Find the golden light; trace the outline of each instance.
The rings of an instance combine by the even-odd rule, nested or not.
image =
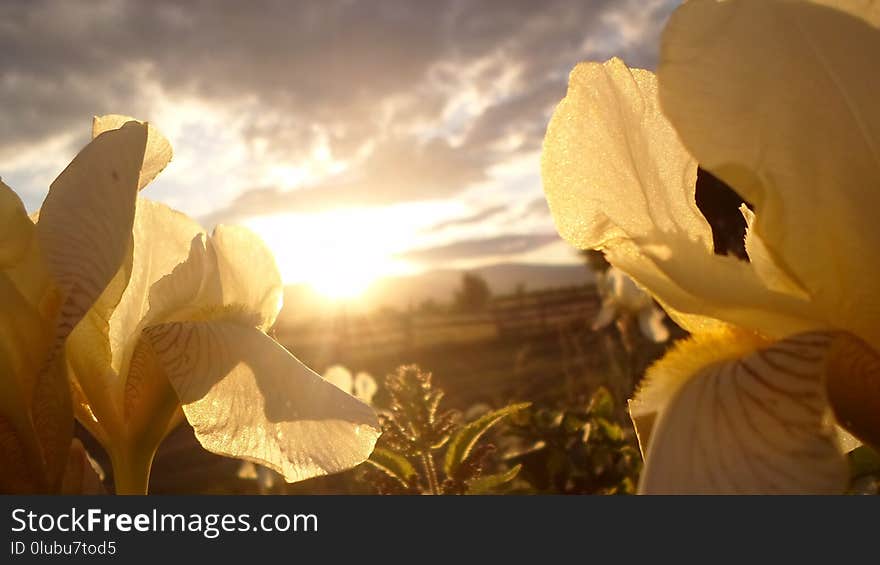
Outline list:
[[[416,267],[395,256],[415,244],[420,230],[431,223],[438,210],[435,205],[421,203],[370,208],[357,208],[311,213],[291,213],[251,218],[244,223],[261,236],[274,253],[285,284],[305,283],[330,300],[349,300],[357,298],[379,278],[413,273]]]
[[[314,257],[311,262],[307,282],[320,294],[330,299],[341,300],[354,298],[361,295],[376,279],[395,273],[399,269],[388,258],[377,252],[356,254],[347,252],[343,249],[337,248],[332,253],[319,257]]]

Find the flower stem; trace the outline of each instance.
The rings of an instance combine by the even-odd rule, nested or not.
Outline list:
[[[152,463],[156,450],[144,451],[133,449],[119,452],[111,453],[111,462],[113,469],[116,495],[142,495],[147,494]]]

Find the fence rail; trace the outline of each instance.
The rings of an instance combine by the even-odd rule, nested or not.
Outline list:
[[[486,311],[472,314],[407,312],[401,313],[378,313],[367,315],[339,314],[296,324],[287,324],[277,330],[277,337],[282,343],[294,345],[298,348],[316,348],[355,351],[360,355],[370,356],[417,349],[441,344],[462,343],[484,340],[528,337],[556,331],[568,324],[592,320],[597,313],[600,301],[594,286],[572,288],[528,293],[499,297],[492,300]]]

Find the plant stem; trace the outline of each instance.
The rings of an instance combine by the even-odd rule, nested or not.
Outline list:
[[[432,495],[439,495],[440,493],[438,477],[431,452],[426,452],[421,455],[422,462],[425,469],[430,491]]]
[[[111,462],[113,469],[115,491],[117,495],[142,495],[147,494],[152,463],[155,453],[155,449],[143,452],[133,449],[111,453]]]

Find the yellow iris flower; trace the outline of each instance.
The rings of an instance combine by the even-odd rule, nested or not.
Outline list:
[[[663,342],[669,339],[669,332],[663,323],[665,316],[663,312],[656,308],[650,295],[641,290],[627,275],[618,269],[611,267],[604,273],[596,273],[597,279],[596,283],[602,300],[600,310],[592,324],[592,330],[597,331],[606,327],[616,320],[634,320],[637,324],[644,337],[658,343]]]
[[[854,442],[837,425],[876,447],[880,441],[880,227],[880,194],[880,74],[872,71],[880,55],[879,4],[854,1],[691,0],[676,10],[664,31],[658,74],[626,67],[620,60],[578,65],[571,74],[568,93],[553,115],[545,140],[541,169],[547,198],[560,234],[578,247],[603,249],[610,262],[652,293],[675,321],[693,334],[650,369],[630,409],[646,459],[640,492],[755,493],[842,492],[849,478],[844,453]],[[748,262],[714,254],[711,229],[695,204],[697,163],[736,190],[754,209],[745,209]]]
[[[50,362],[50,354],[56,341],[53,337],[54,323],[61,306],[49,290],[44,266],[40,257],[35,226],[17,195],[6,185],[0,181],[0,317],[0,462],[0,493],[51,493],[60,491],[72,441],[73,417],[63,364],[57,357]]]
[[[43,317],[55,321],[40,333],[23,325],[10,329],[10,352],[28,352],[23,343],[33,341],[69,378],[75,416],[105,447],[112,462],[117,493],[146,493],[152,457],[167,432],[185,415],[201,444],[209,451],[262,463],[293,481],[350,468],[368,457],[379,434],[377,418],[368,406],[326,382],[264,333],[274,323],[281,306],[282,284],[273,256],[261,241],[247,229],[219,226],[209,238],[199,225],[181,213],[138,196],[138,192],[171,161],[171,145],[150,125],[116,115],[94,119],[92,140],[52,185],[36,224],[34,272],[17,287],[50,314]],[[4,259],[19,255],[28,226],[21,219],[20,201],[0,254]],[[68,387],[56,388],[60,405]]]

